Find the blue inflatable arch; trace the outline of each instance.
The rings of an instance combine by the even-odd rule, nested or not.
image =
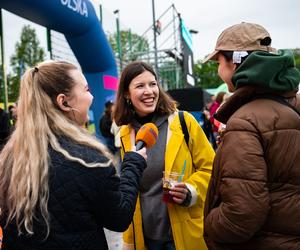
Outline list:
[[[0,0],[0,8],[3,8],[15,14],[41,25],[64,34],[73,52],[77,59],[88,82],[94,99],[91,109],[93,114],[97,134],[100,134],[98,125],[99,119],[102,113],[105,102],[113,97],[117,88],[117,68],[114,56],[111,48],[108,42],[98,19],[93,6],[89,0]]]

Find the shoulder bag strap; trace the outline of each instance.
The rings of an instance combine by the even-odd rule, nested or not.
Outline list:
[[[184,136],[184,138],[188,147],[189,147],[189,143],[188,145],[189,139],[189,134],[186,124],[184,117],[184,113],[183,111],[179,111],[179,118],[182,129]]]

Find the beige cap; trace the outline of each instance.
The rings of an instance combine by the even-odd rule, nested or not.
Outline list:
[[[258,50],[260,51],[275,52],[276,50],[268,45],[261,45],[260,41],[266,38],[271,36],[270,35],[265,28],[257,24],[251,23],[242,22],[242,23],[234,25],[224,30],[218,38],[214,52],[209,55],[204,59],[204,63],[210,60],[215,60],[216,56],[219,51],[254,51]],[[271,38],[270,41],[271,44]]]

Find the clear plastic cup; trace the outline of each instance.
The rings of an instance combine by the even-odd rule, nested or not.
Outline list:
[[[163,202],[169,203],[173,203],[173,197],[169,192],[171,187],[173,187],[176,183],[180,182],[183,176],[182,175],[182,174],[175,172],[168,172],[164,171],[163,174],[163,194],[162,198]]]

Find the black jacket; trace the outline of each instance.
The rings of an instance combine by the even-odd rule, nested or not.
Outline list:
[[[48,238],[44,241],[45,231],[45,225],[38,214],[34,224],[34,235],[30,237],[25,235],[18,236],[14,225],[9,225],[9,228],[4,229],[3,250],[10,249],[23,250],[28,249],[32,250],[39,249],[47,250],[48,249],[80,249],[84,250],[95,249],[108,249],[107,243],[104,234],[103,227],[115,231],[122,231],[126,230],[132,219],[137,198],[139,185],[143,170],[146,166],[146,162],[139,154],[132,152],[126,153],[122,166],[120,177],[117,176],[114,166],[89,168],[73,161],[68,160],[61,154],[50,148],[50,157],[51,161],[49,181],[49,198],[48,207],[50,215],[50,233]],[[71,155],[76,156],[88,162],[107,162],[106,158],[100,154],[97,150],[73,143],[69,140],[63,139],[59,142]]]
[[[99,128],[101,133],[103,137],[108,138],[114,138],[114,136],[111,132],[112,120],[110,116],[111,115],[104,114],[101,118],[99,124]]]

